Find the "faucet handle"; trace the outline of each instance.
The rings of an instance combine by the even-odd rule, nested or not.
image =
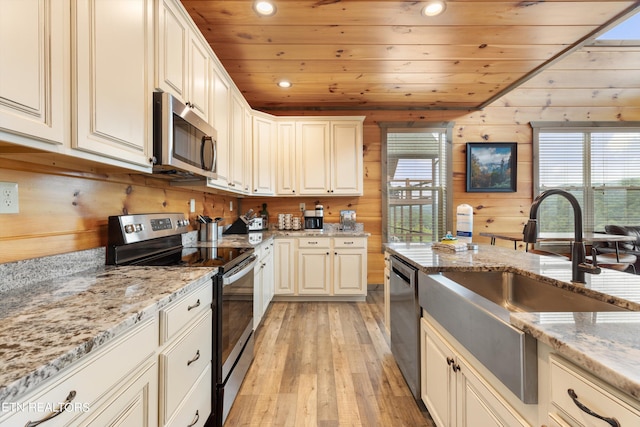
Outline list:
[[[593,267],[598,267],[597,254],[597,250],[594,248],[591,249],[592,259],[592,263]]]

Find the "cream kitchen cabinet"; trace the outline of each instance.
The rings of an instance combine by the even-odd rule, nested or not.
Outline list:
[[[298,253],[297,257],[298,267],[298,295],[329,295],[331,292],[331,238],[300,238],[298,244]]]
[[[362,195],[363,183],[363,159],[362,120],[341,120],[297,121],[296,126],[296,146],[298,165],[299,195]]]
[[[249,183],[245,182],[245,167],[251,167],[251,163],[246,164],[247,158],[246,159],[247,139],[248,137],[246,124],[248,107],[240,94],[232,90],[231,97],[230,125],[229,160],[229,186],[231,190],[237,193],[248,193],[249,187]]]
[[[30,425],[51,416],[53,411],[65,407],[44,424],[48,427],[89,425],[102,426],[126,425],[131,426],[157,426],[157,377],[156,351],[158,340],[158,323],[155,317],[136,326],[119,338],[81,359],[73,366],[32,392],[19,402],[21,407],[34,409],[3,412],[0,418],[0,426],[19,426]]]
[[[436,329],[426,318],[421,318],[421,396],[435,423],[439,427],[470,426],[493,426],[512,427],[529,425],[458,352]]]
[[[152,97],[153,43],[153,0],[72,0],[72,15],[75,19],[72,23],[72,73],[75,85],[72,100],[75,122],[73,129],[72,147],[78,150],[118,160],[125,160],[137,165],[150,166],[151,156],[152,122],[151,101]]]
[[[367,291],[367,238],[343,237],[333,237],[333,295],[366,295]]]
[[[556,355],[552,354],[549,358],[550,372],[550,401],[548,419],[550,425],[566,427],[590,427],[618,425],[623,426],[640,426],[640,405],[635,401],[614,389],[585,371]]]
[[[297,238],[277,238],[274,242],[274,295],[286,295],[291,296],[296,294],[296,279],[295,274],[296,270]]]
[[[254,272],[254,330],[257,329],[274,295],[274,247],[273,238],[256,248],[256,254],[258,257],[258,262],[255,267]]]
[[[216,66],[212,66],[212,83],[213,87],[212,94],[213,99],[212,102],[213,107],[212,118],[212,123],[217,133],[216,145],[217,155],[217,179],[208,179],[207,186],[225,189],[229,187],[230,132],[229,133],[230,117],[229,113],[231,102],[231,83],[224,73]]]
[[[296,151],[296,125],[294,121],[277,121],[276,165],[276,195],[296,195],[297,187],[297,177],[298,173]]]
[[[194,426],[203,426],[211,411],[212,315],[211,306],[213,298],[212,282],[207,281],[201,286],[164,309],[160,311],[160,333],[159,374],[159,426],[177,425],[178,420],[189,420],[185,425],[197,420]],[[192,394],[194,389],[199,389],[197,395]]]
[[[63,144],[67,136],[69,129],[66,123],[70,121],[69,99],[70,95],[70,84],[68,64],[70,56],[69,43],[69,14],[64,1],[48,2],[41,0],[23,0],[21,1],[3,1],[0,7],[0,62],[3,66],[0,76],[0,138],[6,140],[49,150],[54,145]]]
[[[254,112],[252,119],[253,128],[252,143],[253,165],[253,179],[252,194],[257,195],[273,195],[275,192],[275,179],[276,175],[275,166],[275,157],[276,135],[277,130],[275,121],[270,115]]]
[[[384,303],[385,325],[386,330],[387,334],[390,334],[390,288],[391,266],[391,256],[389,252],[385,251],[384,256],[384,261],[385,265],[384,270],[383,284],[384,288]]]
[[[192,24],[183,7],[172,0],[158,0],[156,14],[157,18],[156,51],[156,89],[171,93],[186,104],[205,120],[209,121],[210,89],[210,56],[206,42],[202,39],[200,33]]]

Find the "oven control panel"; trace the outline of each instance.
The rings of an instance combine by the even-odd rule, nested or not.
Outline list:
[[[187,231],[190,224],[189,220],[181,213],[163,213],[161,214],[144,214],[115,216],[109,218],[109,238],[115,245],[132,243],[162,237],[181,234]]]

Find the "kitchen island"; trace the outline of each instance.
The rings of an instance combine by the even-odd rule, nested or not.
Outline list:
[[[640,397],[640,339],[640,276],[603,269],[600,275],[586,275],[586,284],[571,283],[571,263],[563,258],[544,256],[485,245],[479,245],[478,249],[452,252],[433,249],[430,244],[415,244],[393,243],[385,246],[388,252],[401,258],[426,274],[435,274],[448,271],[468,272],[489,271],[505,271],[519,274],[629,310],[603,313],[537,313],[511,312],[509,322],[515,327],[531,335],[554,353],[560,355],[614,388],[631,397],[637,404]]]

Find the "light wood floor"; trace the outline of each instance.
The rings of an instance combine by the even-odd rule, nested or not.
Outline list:
[[[224,426],[322,426],[394,426],[435,427],[426,411],[421,411],[409,391],[390,351],[383,323],[382,291],[370,290],[367,302],[357,303],[325,302],[273,302],[256,334],[255,359],[246,377]]]

